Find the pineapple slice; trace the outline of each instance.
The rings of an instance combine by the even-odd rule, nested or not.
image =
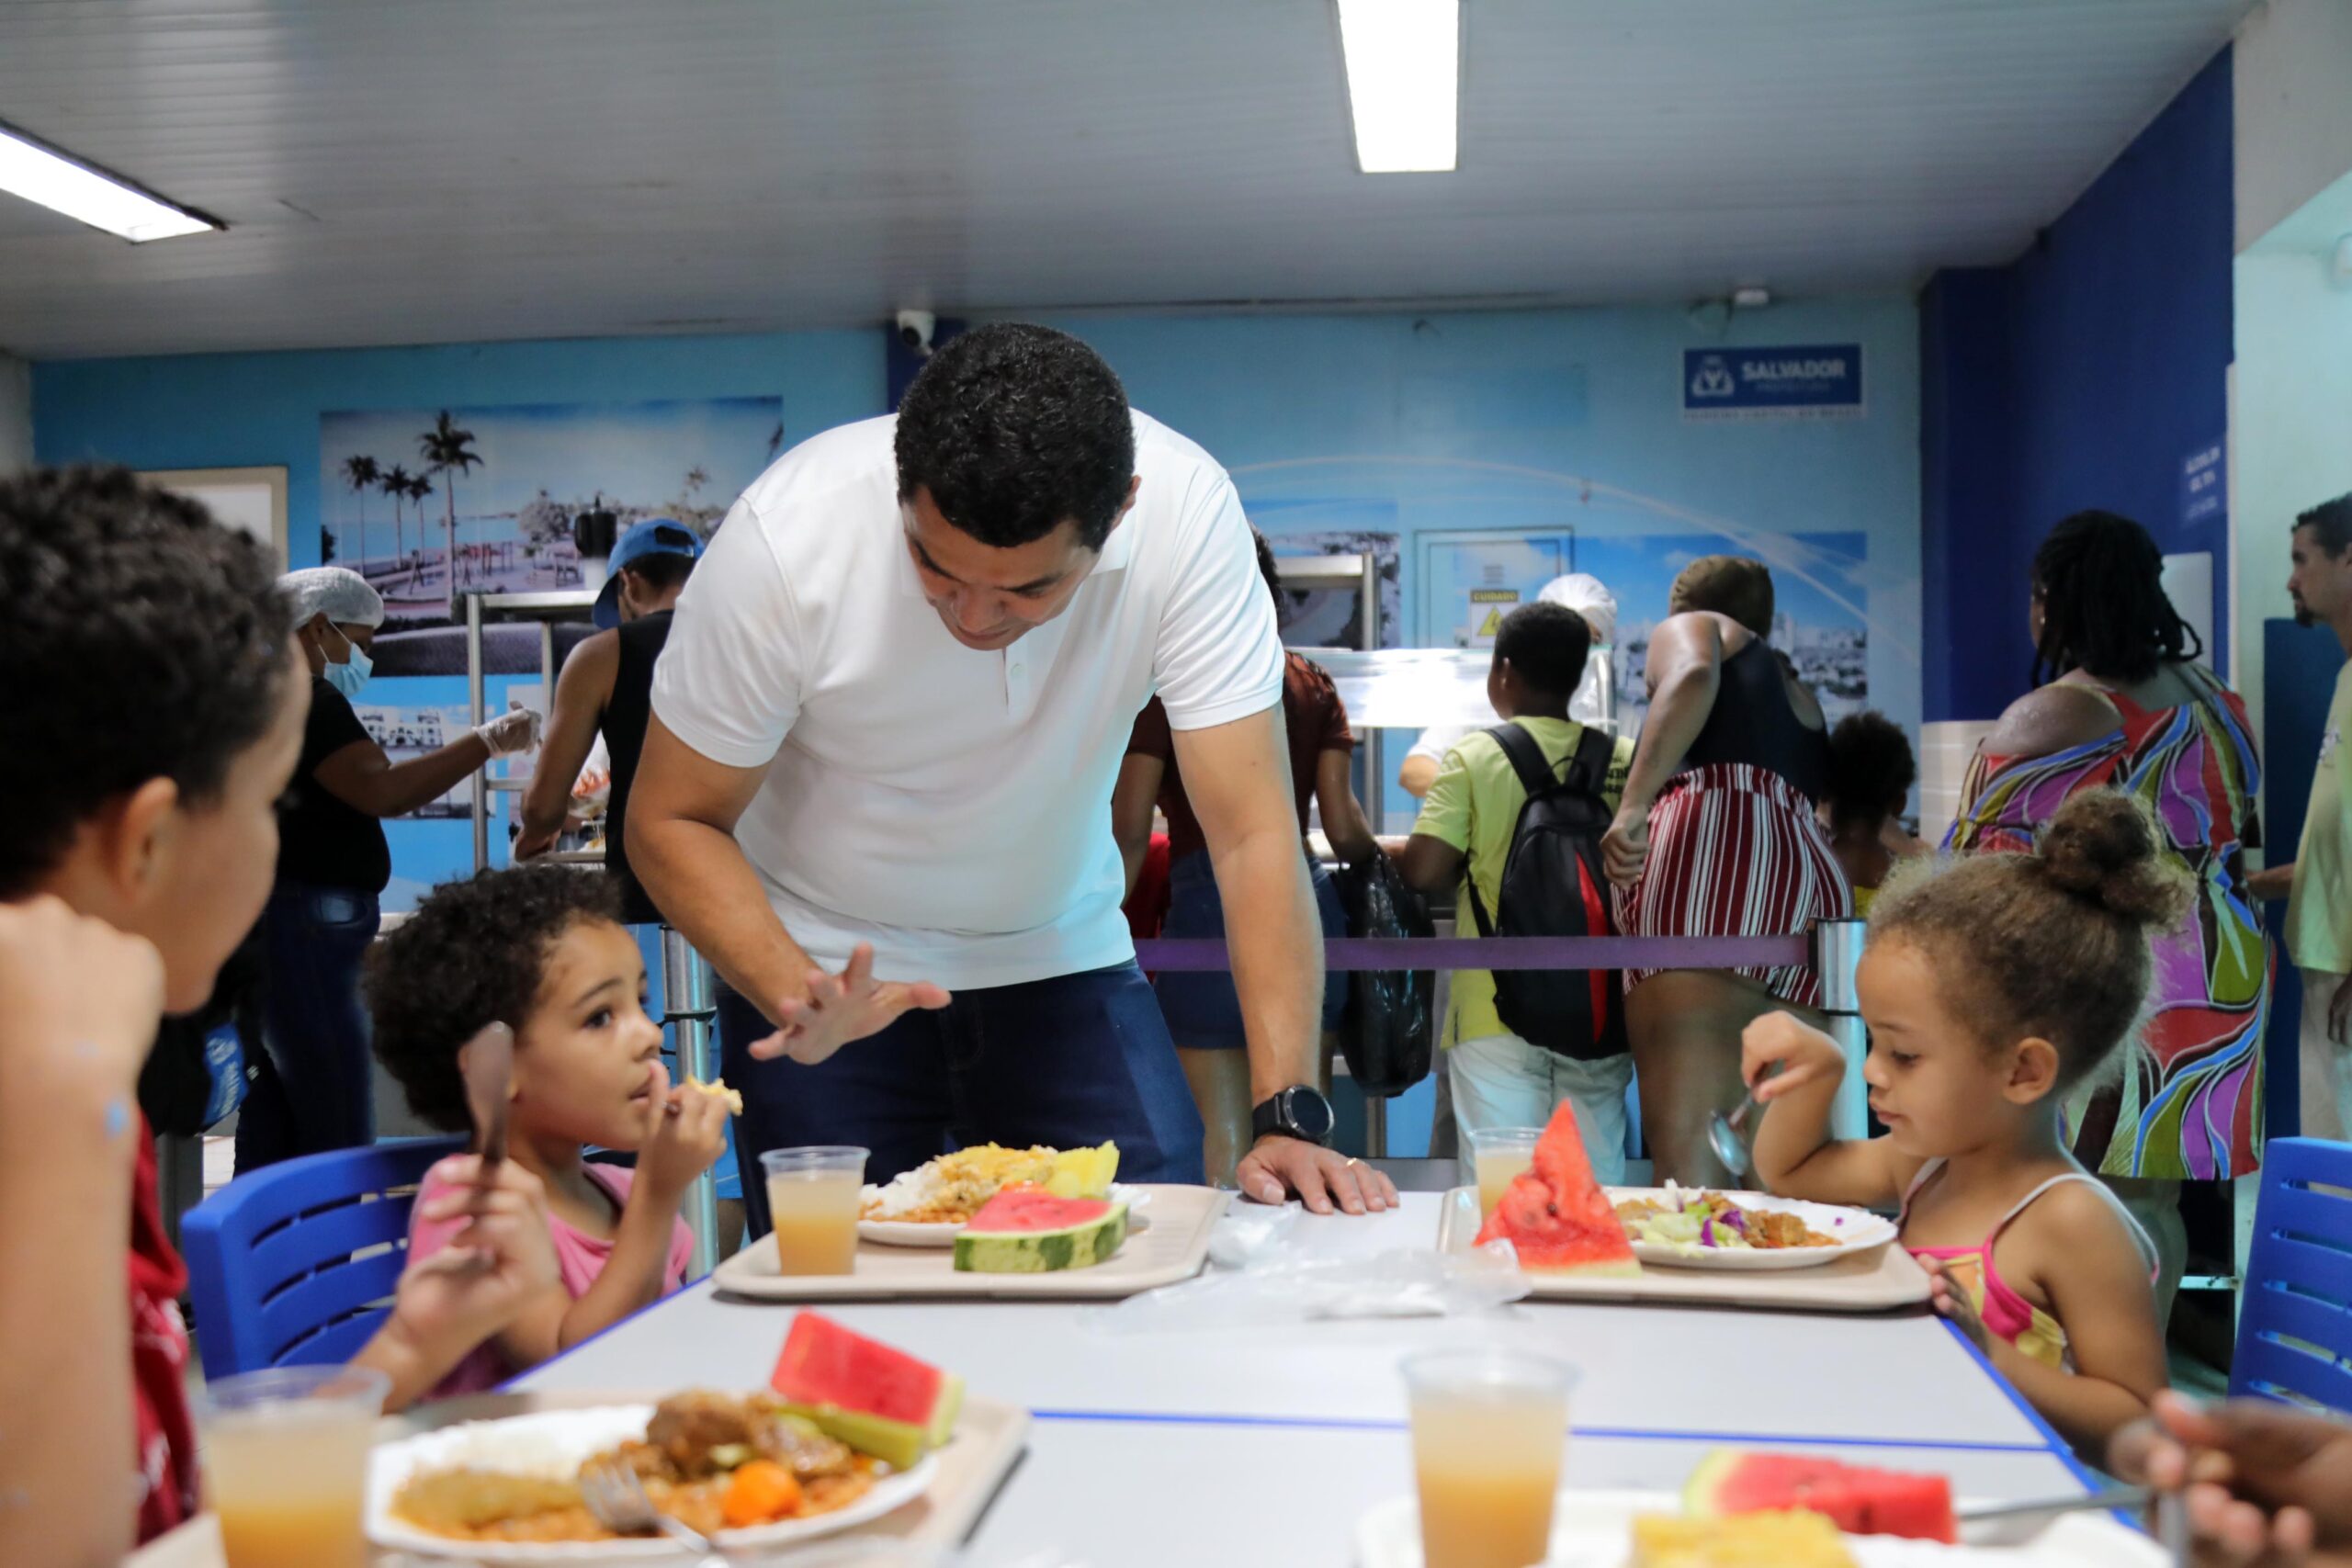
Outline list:
[[[1053,1172],[1045,1184],[1049,1194],[1062,1198],[1106,1198],[1117,1169],[1119,1153],[1115,1143],[1107,1142],[1098,1147],[1073,1149],[1056,1154]]]

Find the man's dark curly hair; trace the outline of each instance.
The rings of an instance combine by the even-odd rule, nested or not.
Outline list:
[[[901,501],[924,489],[947,521],[985,546],[1006,549],[1046,537],[1066,521],[1074,522],[1083,546],[1098,551],[1118,514],[1135,473],[1135,442],[1129,405],[1116,375],[1091,348],[1069,334],[1034,324],[1006,323],[979,327],[950,341],[927,362],[902,399],[896,428],[895,449]]]
[[[1570,698],[1580,685],[1590,649],[1591,627],[1581,615],[1562,605],[1540,600],[1519,606],[1500,622],[1493,647],[1494,658],[1510,662],[1532,689],[1550,696]]]
[[[267,732],[292,674],[288,614],[269,554],[254,538],[217,523],[200,504],[141,484],[123,468],[34,469],[0,481],[0,687],[8,696],[0,755],[0,898],[22,896],[61,859],[79,827],[109,802],[160,776],[174,780],[185,799],[199,806],[217,798],[234,760]]]
[[[390,1075],[402,1086],[413,1112],[430,1125],[458,1132],[470,1127],[458,1052],[477,1032],[494,1021],[521,1031],[542,986],[547,962],[556,942],[578,922],[620,920],[618,898],[609,879],[555,864],[487,870],[440,886],[369,953],[362,986],[373,1021],[373,1050]]]

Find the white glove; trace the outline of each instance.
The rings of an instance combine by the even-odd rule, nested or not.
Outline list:
[[[496,718],[476,728],[473,732],[483,739],[492,758],[495,759],[527,750],[537,742],[538,716],[533,709],[512,709]]]

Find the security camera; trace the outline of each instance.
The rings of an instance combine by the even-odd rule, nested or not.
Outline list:
[[[928,355],[932,349],[936,323],[934,312],[914,310],[899,310],[896,315],[896,325],[899,340],[905,348],[921,355]]]

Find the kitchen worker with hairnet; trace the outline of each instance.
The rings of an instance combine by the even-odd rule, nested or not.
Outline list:
[[[236,1168],[240,1173],[288,1157],[372,1143],[374,1124],[368,1024],[357,990],[359,965],[379,926],[379,897],[390,880],[390,858],[380,819],[408,814],[445,794],[495,758],[526,750],[535,739],[537,715],[510,711],[431,751],[394,762],[363,726],[352,705],[370,675],[373,641],[386,616],[382,597],[357,573],[341,567],[322,567],[293,571],[280,581],[292,606],[291,634],[311,671],[312,695],[299,763],[280,813],[280,850],[275,882],[262,921],[268,978],[265,1059],[255,1064],[237,1126]]]

